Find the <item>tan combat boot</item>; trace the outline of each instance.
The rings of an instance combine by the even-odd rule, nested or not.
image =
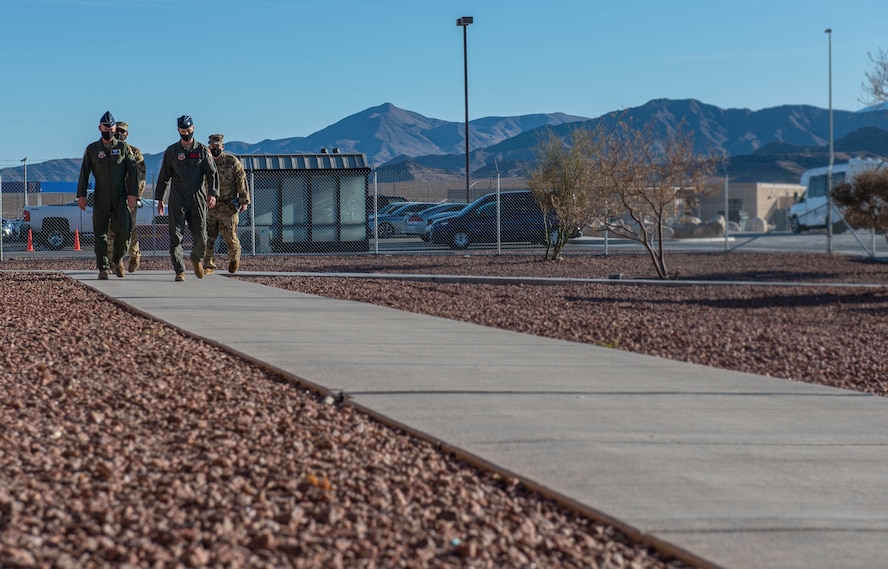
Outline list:
[[[230,273],[236,273],[239,268],[239,259],[229,260],[228,271]]]
[[[131,256],[129,261],[128,268],[128,272],[132,273],[137,271],[139,267],[140,263],[140,254],[136,254],[138,255]]]

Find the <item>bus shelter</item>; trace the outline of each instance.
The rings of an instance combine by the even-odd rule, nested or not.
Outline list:
[[[368,191],[370,169],[364,154],[327,153],[323,152],[315,154],[288,154],[238,155],[246,174],[252,202],[249,218],[241,221],[241,228],[246,221],[260,238],[259,252],[286,253],[321,252],[352,252],[369,250],[366,219],[366,198]]]

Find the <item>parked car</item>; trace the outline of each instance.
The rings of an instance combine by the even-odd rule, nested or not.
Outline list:
[[[373,235],[375,219],[378,215],[384,215],[403,205],[407,202],[396,201],[398,202],[392,202],[380,208],[375,215],[372,212],[367,214],[367,239],[373,239]]]
[[[2,236],[5,241],[13,241],[13,230],[11,221],[4,218],[0,224],[0,232],[2,232]]]
[[[387,213],[377,216],[376,223],[379,238],[388,238],[404,232],[404,223],[408,214],[414,213],[435,205],[433,202],[406,202]],[[372,235],[373,227],[373,220],[368,221],[368,229]]]
[[[2,227],[3,239],[7,241],[20,241],[24,239],[26,235],[27,229],[23,229],[23,219],[4,219],[2,221]]]
[[[427,224],[425,228],[425,234],[421,238],[426,242],[430,241],[431,228],[434,223],[440,219],[454,216],[460,213],[462,210],[454,212],[445,212],[434,214],[429,216]]]
[[[382,215],[390,212],[404,204],[406,202],[393,202],[382,207],[378,210],[376,215]],[[373,218],[375,217],[373,213],[368,213],[368,222],[372,225]]]
[[[430,226],[429,237],[430,243],[447,245],[456,249],[464,249],[473,244],[497,242],[497,194],[492,193],[481,197],[467,206],[455,215],[439,219]],[[557,217],[551,216],[546,224],[541,208],[529,190],[500,192],[500,242],[516,242],[547,243],[547,226],[550,233],[549,240],[557,236]],[[573,237],[579,237],[581,233],[578,227],[573,233]]]
[[[418,236],[424,240],[428,240],[426,229],[433,219],[436,219],[437,214],[453,214],[458,212],[469,204],[464,203],[454,202],[450,202],[436,205],[415,213],[408,215],[404,224],[404,234],[410,236]]]
[[[378,214],[386,205],[397,203],[403,203],[408,201],[405,197],[381,194],[376,194],[376,209],[374,210],[373,202],[374,198],[374,194],[371,193],[366,195],[366,211],[368,216],[372,215],[376,210]]]

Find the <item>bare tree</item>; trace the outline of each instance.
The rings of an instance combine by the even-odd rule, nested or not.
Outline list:
[[[843,218],[854,228],[866,227],[874,231],[888,231],[888,170],[878,169],[868,171],[855,175],[853,182],[840,184],[831,190],[831,198],[837,206],[845,208],[843,212]],[[888,240],[888,233],[886,233],[886,240]]]
[[[534,151],[537,161],[530,173],[529,187],[543,211],[547,233],[545,258],[557,259],[570,238],[575,236],[577,228],[585,227],[594,216],[603,214],[603,200],[594,179],[595,170],[592,166],[592,157],[597,153],[601,139],[590,129],[582,127],[571,131],[570,144],[550,131],[547,138],[538,144]]]
[[[865,72],[865,80],[861,86],[863,96],[859,99],[865,106],[873,106],[888,101],[888,53],[880,48],[874,56],[871,52],[867,54],[870,62],[871,68]]]
[[[595,160],[596,178],[603,186],[603,194],[610,196],[608,211],[604,219],[605,229],[620,237],[638,242],[646,249],[660,279],[669,279],[664,246],[668,224],[675,215],[684,190],[694,190],[698,194],[716,190],[710,182],[719,159],[713,155],[703,156],[695,154],[692,135],[684,133],[681,127],[657,137],[653,122],[642,129],[634,128],[622,119],[607,136]]]

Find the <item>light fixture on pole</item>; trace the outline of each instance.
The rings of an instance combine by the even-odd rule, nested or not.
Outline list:
[[[28,157],[27,156],[20,161],[24,164],[23,169],[23,176],[24,184],[23,182],[24,200],[24,206],[26,207],[28,206],[27,191],[27,161]]]
[[[827,252],[833,253],[833,224],[832,220],[833,216],[833,207],[831,198],[832,184],[832,173],[834,162],[834,143],[832,97],[832,74],[831,51],[831,29],[827,28],[825,32],[828,36],[828,76],[829,132],[829,166],[827,176],[827,212],[826,216],[827,234]]]
[[[469,121],[468,98],[467,50],[467,26],[473,23],[473,17],[469,16],[464,16],[456,20],[456,25],[463,27],[464,66],[464,88],[465,110],[465,133],[466,155],[466,203],[470,202],[470,165],[469,142]]]

